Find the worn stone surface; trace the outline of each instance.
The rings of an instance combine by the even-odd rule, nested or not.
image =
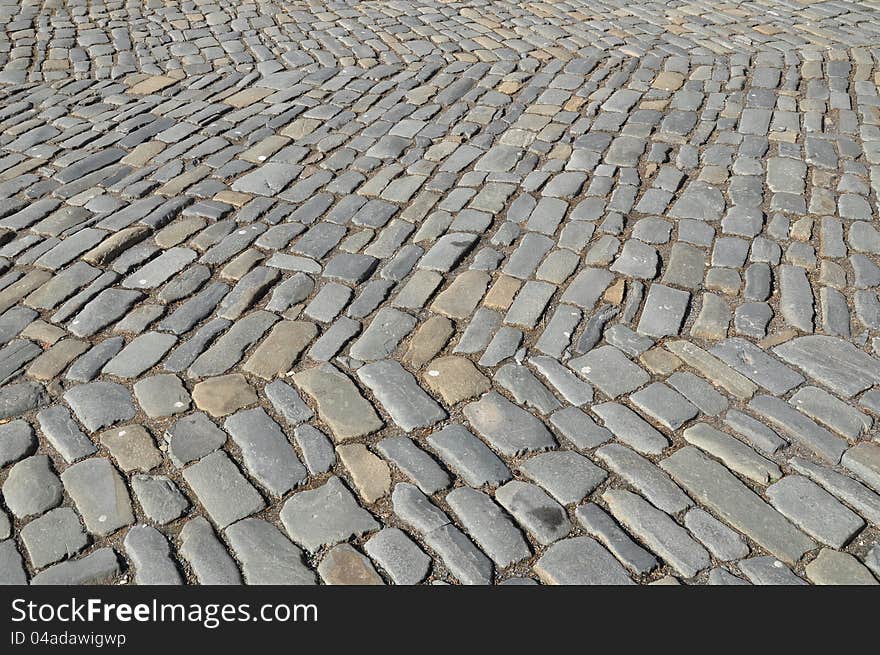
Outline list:
[[[134,583],[141,585],[175,585],[180,584],[184,581],[171,556],[171,550],[167,540],[157,529],[144,525],[140,525],[129,529],[123,542],[126,553],[132,561],[135,570]]]
[[[302,551],[287,539],[279,529],[270,523],[259,519],[248,518],[237,522],[227,528],[225,532],[233,551],[241,563],[242,573],[247,584],[273,584],[300,585],[315,584],[315,574],[304,564]]]
[[[423,379],[426,386],[435,393],[439,395],[447,405],[454,405],[461,401],[476,397],[489,390],[491,386],[489,379],[480,372],[471,361],[463,357],[451,356],[436,359],[428,363],[423,374]]]
[[[364,547],[368,555],[385,571],[395,584],[406,585],[414,585],[423,581],[428,574],[430,569],[431,559],[416,543],[401,530],[397,528],[385,528],[368,539]]]
[[[52,510],[25,525],[19,533],[33,567],[39,569],[63,559],[74,556],[89,543],[76,512],[66,506]]]
[[[592,585],[600,584],[627,585],[633,583],[617,560],[596,541],[588,537],[577,537],[560,541],[550,547],[536,564],[535,571],[546,584],[579,585]]]
[[[721,465],[708,458],[692,447],[685,447],[661,462],[661,467],[665,470],[697,500],[718,514],[723,519],[784,561],[795,562],[807,551],[814,547],[814,543],[762,500]]]
[[[163,457],[150,433],[141,425],[128,425],[105,431],[99,435],[99,441],[110,453],[120,468],[126,473],[132,471],[148,472],[162,463]]]
[[[332,477],[323,485],[313,490],[299,492],[293,495],[285,502],[280,515],[281,520],[293,541],[313,552],[323,545],[332,545],[343,541],[354,535],[359,535],[379,529],[379,525],[367,511],[360,507],[352,494],[337,477]]]
[[[92,458],[73,465],[60,474],[65,490],[73,500],[89,532],[97,536],[106,536],[134,522],[129,493],[121,476],[107,458]]]
[[[496,500],[531,534],[543,545],[547,545],[567,535],[572,527],[563,507],[536,485],[514,480],[496,490]]]
[[[428,583],[611,582],[821,582],[857,579],[880,525],[880,469],[875,420],[880,414],[880,241],[878,100],[880,31],[873,2],[767,0],[763,3],[577,2],[268,2],[7,2],[0,17],[0,474],[4,487],[0,576],[11,581],[271,583],[274,569],[288,581]],[[51,545],[76,544],[68,511],[109,517],[119,478],[139,527],[98,536],[83,551]],[[117,473],[96,471],[72,498],[57,481],[99,458]],[[557,515],[561,506],[574,532],[559,534],[528,511]],[[299,497],[305,508],[278,524],[278,515]],[[522,504],[508,498],[520,484],[530,491]],[[357,506],[337,499],[337,481]]]
[[[183,470],[183,477],[214,522],[221,528],[263,509],[265,503],[260,495],[226,454],[222,451],[217,451],[192,464]]]
[[[224,416],[257,402],[257,397],[253,388],[242,374],[231,374],[212,378],[209,378],[198,383],[193,387],[192,396],[193,401],[197,407],[216,417]]]
[[[555,441],[549,431],[534,416],[515,405],[496,392],[490,392],[478,401],[465,406],[464,414],[475,430],[503,454],[512,455],[539,450],[555,446]]]
[[[224,429],[240,449],[242,459],[246,469],[252,478],[258,482],[274,496],[280,497],[307,479],[307,472],[281,428],[262,408],[238,411],[224,421]]]
[[[197,581],[202,584],[212,585],[229,584],[242,584],[241,574],[235,561],[218,538],[207,519],[199,516],[188,520],[179,534],[180,543],[179,550],[181,556],[192,568]]]
[[[865,524],[863,520],[815,483],[804,477],[796,475],[789,475],[767,488],[766,493],[772,504],[793,522],[817,540],[838,549],[842,549],[847,543]]]
[[[314,399],[317,405],[319,417],[329,426],[335,438],[339,441],[366,435],[381,429],[384,424],[373,408],[364,398],[350,379],[331,364],[324,364],[317,367],[298,372],[293,378],[298,387]]]
[[[339,460],[348,471],[360,496],[368,503],[375,502],[390,492],[391,484],[391,478],[389,466],[385,461],[372,453],[362,444],[348,444],[337,446],[336,451]]]
[[[407,432],[430,426],[446,417],[446,413],[417,383],[414,377],[397,362],[392,360],[382,360],[365,365],[357,370],[357,374],[360,381],[371,390],[375,397],[391,417],[394,423]]]
[[[131,392],[121,385],[113,382],[98,381],[73,387],[64,394],[65,400],[85,427],[91,431],[133,418],[136,412],[132,399]]]
[[[171,374],[161,374],[141,379],[133,385],[133,392],[139,404],[145,413],[151,418],[158,418],[182,413],[189,409],[191,401],[189,394],[178,377]]]
[[[328,551],[318,567],[318,572],[322,580],[328,585],[380,585],[384,584],[379,574],[367,558],[348,544],[339,544]]]
[[[806,566],[806,574],[809,580],[816,584],[825,585],[876,585],[880,584],[867,568],[850,554],[823,548],[815,559]]]
[[[602,496],[609,507],[610,511],[623,525],[685,578],[692,578],[699,572],[710,565],[709,553],[698,543],[691,538],[686,530],[677,524],[667,515],[653,506],[636,494],[625,490],[607,490]]]

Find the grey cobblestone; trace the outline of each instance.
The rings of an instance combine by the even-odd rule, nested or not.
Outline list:
[[[878,86],[880,32],[874,3],[769,0],[720,9],[707,3],[574,1],[569,3],[461,2],[190,2],[5,3],[0,14],[0,263],[0,580],[12,582],[355,583],[672,583],[877,582],[880,457],[874,434],[880,409],[880,280]]]

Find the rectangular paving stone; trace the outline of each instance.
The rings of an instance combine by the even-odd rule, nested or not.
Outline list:
[[[715,513],[724,521],[745,534],[784,562],[795,564],[804,553],[815,548],[815,543],[749,489],[722,465],[710,459],[694,447],[684,447],[662,461],[659,465],[692,496]]]
[[[66,469],[60,476],[66,491],[73,500],[89,532],[97,536],[107,536],[119,529],[134,523],[135,519],[132,511],[130,498],[123,479],[107,458],[92,458],[75,464]]]
[[[171,550],[168,541],[164,535],[155,528],[145,525],[140,525],[132,528],[128,531],[123,542],[127,554],[133,565],[134,571],[134,583],[141,585],[178,585],[183,583],[183,579],[179,572],[175,563],[171,557]]]
[[[863,520],[837,500],[829,493],[807,478],[799,475],[788,475],[767,488],[766,493],[774,507],[808,534],[820,542],[841,550],[865,524]]]
[[[784,401],[772,396],[760,394],[754,397],[748,404],[749,409],[759,414],[783,432],[793,441],[798,442],[822,458],[834,464],[839,462],[848,445],[845,440],[832,434]]]
[[[517,403],[537,411],[542,415],[546,415],[561,407],[561,404],[548,388],[541,383],[527,367],[519,364],[506,364],[498,369],[493,377],[494,382],[509,392]]]
[[[496,490],[495,499],[502,506],[542,545],[548,545],[568,535],[572,526],[564,508],[536,485],[516,480],[512,480]]]
[[[21,334],[26,327],[40,316],[36,311],[19,306],[14,307],[0,315],[0,346],[6,345],[13,339]]]
[[[602,496],[613,516],[626,526],[630,532],[636,536],[685,578],[691,578],[711,564],[709,553],[697,542],[691,538],[688,532],[669,517],[636,494],[625,490],[609,489]]]
[[[810,335],[793,339],[774,348],[773,352],[787,362],[799,368],[812,378],[845,398],[851,397],[880,382],[880,360],[861,351],[852,344],[839,338],[823,335]]]
[[[265,502],[258,492],[243,475],[224,451],[217,451],[205,456],[197,462],[185,468],[182,475],[208,514],[218,527],[223,528],[264,508]]]
[[[76,554],[88,544],[88,540],[76,512],[68,506],[54,509],[31,521],[21,529],[20,536],[34,568],[39,569]]]
[[[0,291],[0,313],[5,312],[16,304],[20,300],[45,284],[52,278],[52,274],[48,271],[36,269],[30,271],[14,282]]]
[[[560,359],[563,353],[569,345],[573,335],[582,318],[582,314],[580,310],[570,305],[560,305],[553,313],[543,330],[535,346],[537,350],[552,358]]]
[[[383,457],[391,462],[416,484],[423,492],[430,495],[448,487],[451,483],[451,479],[444,469],[427,453],[416,445],[413,440],[403,435],[385,438],[377,444],[377,449]]]
[[[375,531],[380,527],[371,514],[359,506],[354,496],[336,476],[329,478],[325,484],[314,489],[293,494],[285,503],[280,514],[280,520],[293,541],[311,552],[315,552],[322,546],[331,546],[344,541],[352,537]]]
[[[554,413],[550,418],[550,423],[558,432],[579,449],[586,450],[594,448],[598,446],[612,438],[612,433],[605,428],[598,425],[586,414],[580,409],[573,407],[566,407]]]
[[[607,444],[596,450],[596,457],[659,509],[670,514],[676,514],[692,506],[693,502],[667,475],[652,462],[622,444]]]
[[[179,272],[196,258],[196,252],[188,248],[176,247],[164,251],[160,255],[132,273],[122,281],[122,287],[137,289],[152,289],[157,287]]]
[[[638,324],[637,331],[651,337],[661,337],[678,334],[685,316],[690,300],[690,294],[685,291],[674,289],[658,283],[654,283],[650,286],[641,317]]]
[[[33,379],[44,381],[49,381],[54,379],[62,373],[68,366],[72,362],[89,349],[88,343],[77,339],[62,339],[54,344],[51,348],[30,362],[26,370],[26,374]]]
[[[705,380],[687,371],[676,371],[665,381],[685,397],[703,413],[710,416],[717,416],[729,407],[729,401],[725,396],[719,393]]]
[[[363,547],[366,552],[388,575],[395,584],[402,585],[413,585],[423,581],[429,572],[431,559],[420,547],[401,530],[397,528],[384,528],[369,539]]]
[[[647,383],[650,379],[648,373],[625,356],[619,349],[609,345],[605,345],[594,349],[582,356],[569,361],[567,365],[594,385],[607,396],[612,399],[622,394],[628,393]]]
[[[660,382],[656,382],[630,395],[631,402],[640,410],[668,429],[677,430],[688,421],[696,417],[699,412],[697,408],[670,387]]]
[[[146,332],[131,341],[104,366],[102,373],[122,378],[135,378],[157,364],[177,341],[177,336],[153,332]]]
[[[69,327],[70,332],[79,337],[89,337],[123,317],[142,296],[140,292],[132,290],[110,289],[105,289],[86,305],[72,320]]]
[[[289,371],[305,349],[317,334],[317,328],[314,323],[303,321],[282,321],[275,324],[267,336],[253,352],[242,367],[244,371],[268,380],[278,375],[282,375]]]
[[[600,542],[625,566],[638,575],[649,573],[659,565],[657,558],[631,539],[624,530],[619,527],[615,521],[598,506],[593,503],[585,503],[577,508],[576,517],[582,528],[591,536]]]
[[[424,255],[418,264],[419,268],[444,272],[448,272],[456,266],[472,248],[478,239],[477,235],[465,233],[451,233],[443,236],[435,242],[433,246]]]
[[[57,274],[25,298],[24,303],[28,306],[40,310],[49,310],[53,309],[80,289],[95,280],[102,272],[83,261],[78,261]]]
[[[548,548],[534,566],[534,571],[545,584],[568,585],[624,585],[635,584],[618,561],[596,541],[589,537],[574,537],[559,541]]]
[[[209,284],[194,294],[188,293],[184,294],[187,298],[184,302],[175,308],[173,312],[159,323],[158,329],[180,335],[188,332],[206,317],[210,315],[229,291],[229,287],[222,283],[216,282]],[[159,300],[163,300],[161,292]]]
[[[543,314],[551,298],[556,291],[556,286],[545,282],[530,280],[523,285],[510,307],[504,318],[505,324],[531,329],[535,327]]]
[[[335,367],[327,362],[316,367],[300,371],[293,376],[294,383],[316,401],[319,416],[330,428],[336,441],[339,442],[373,433],[382,428],[384,424],[370,404],[360,393],[352,381]]]
[[[268,490],[273,496],[280,497],[307,479],[307,472],[284,434],[276,422],[269,417],[262,408],[238,411],[224,421],[224,428],[241,450],[244,465],[253,478]]]
[[[266,584],[309,585],[316,584],[316,574],[305,564],[302,551],[297,547],[273,524],[260,519],[246,518],[231,525],[225,531],[233,552],[241,563],[242,572],[246,583],[252,585]]]
[[[64,407],[57,405],[40,411],[36,416],[40,426],[40,430],[49,441],[54,449],[70,464],[97,451],[96,447],[92,442],[78,427]]]
[[[880,493],[880,446],[870,442],[863,442],[851,447],[843,456],[842,465],[852,472],[874,490]]]
[[[197,356],[187,371],[188,377],[207,377],[223,374],[240,361],[245,351],[262,337],[268,329],[278,321],[278,317],[274,314],[260,310],[252,313],[243,318],[233,322],[229,330],[221,336],[205,351]],[[223,329],[226,324],[214,323],[214,328]]]
[[[528,412],[515,405],[499,394],[493,391],[486,394],[478,401],[470,403],[464,407],[463,412],[473,429],[503,454],[510,456],[551,448],[556,445],[554,438],[541,422]]]
[[[698,447],[718,459],[733,471],[760,484],[767,484],[782,477],[782,472],[776,464],[761,456],[747,445],[725,433],[701,422],[693,425],[685,430],[683,434],[686,441]]]
[[[530,556],[531,551],[521,532],[489,496],[477,490],[466,487],[460,487],[447,494],[446,501],[465,529],[499,568],[505,568]]]
[[[399,344],[413,329],[417,323],[416,319],[408,314],[392,308],[384,308],[379,310],[357,340],[352,345],[349,352],[352,357],[364,361],[373,361],[383,359],[391,355],[396,349]]]
[[[779,565],[779,560],[774,557],[765,556],[743,559],[738,564],[741,571],[753,584],[760,585],[807,585],[806,581],[794,574],[788,567]]]
[[[847,476],[799,457],[789,459],[789,464],[793,470],[810,478],[836,497],[844,501],[866,519],[875,525],[880,523],[880,496],[863,485],[858,481]]]
[[[789,367],[783,364],[757,346],[741,338],[725,339],[709,351],[733,368],[775,395],[782,395],[804,382],[804,377]]]
[[[280,380],[277,380],[265,386],[264,392],[277,413],[290,425],[297,425],[311,419],[314,415],[312,409],[305,403],[300,395],[291,386]]]
[[[560,503],[564,505],[580,502],[606,479],[607,473],[583,456],[569,450],[560,450],[534,455],[523,462],[519,468],[529,478],[543,488]]]
[[[757,386],[744,376],[731,368],[719,359],[695,345],[686,341],[681,340],[664,343],[665,347],[715,385],[723,388],[731,394],[741,400],[748,400],[757,390]]]
[[[110,584],[114,582],[121,572],[119,561],[115,552],[112,548],[106,547],[94,551],[84,557],[59,563],[48,568],[35,575],[31,580],[31,585],[89,585]]]
[[[431,434],[427,439],[428,444],[437,452],[448,467],[468,484],[474,487],[496,486],[510,479],[512,475],[506,464],[481,441],[462,426],[453,424]]]
[[[95,171],[108,166],[118,161],[128,154],[125,150],[118,148],[108,148],[87,156],[74,164],[64,168],[55,175],[55,179],[63,183],[68,183]]]
[[[382,360],[364,366],[358,369],[357,374],[361,382],[368,387],[391,416],[393,421],[407,432],[420,428],[429,427],[447,416],[444,410],[426,393],[418,385],[414,377],[394,360]]]
[[[856,441],[862,433],[870,430],[873,424],[872,418],[818,387],[803,386],[791,397],[788,402],[808,416],[830,428],[835,432],[851,441]]]
[[[771,455],[788,445],[787,441],[765,424],[746,414],[731,408],[724,416],[724,423],[738,434],[740,438],[766,454]]]
[[[611,432],[616,438],[642,453],[647,454],[660,454],[669,444],[669,440],[635,412],[624,405],[613,402],[607,402],[591,406],[591,411],[599,417],[604,423],[605,428]]]
[[[42,354],[43,350],[37,344],[25,339],[15,339],[9,343],[0,350],[0,384],[4,384],[16,376],[23,367]]]
[[[581,406],[593,400],[593,390],[591,386],[577,377],[557,360],[551,357],[533,356],[528,359],[542,377],[546,378],[551,385],[558,391],[563,398],[573,405]]]

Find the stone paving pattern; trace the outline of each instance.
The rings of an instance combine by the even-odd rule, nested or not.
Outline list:
[[[880,574],[880,229],[880,2],[847,0],[474,2],[462,1],[0,0],[0,583],[289,584],[544,583],[877,584]]]

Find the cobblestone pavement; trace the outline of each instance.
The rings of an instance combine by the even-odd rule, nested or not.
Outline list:
[[[0,583],[68,583],[869,583],[880,577],[880,339],[880,2],[850,0],[474,2],[418,1],[0,0]]]

